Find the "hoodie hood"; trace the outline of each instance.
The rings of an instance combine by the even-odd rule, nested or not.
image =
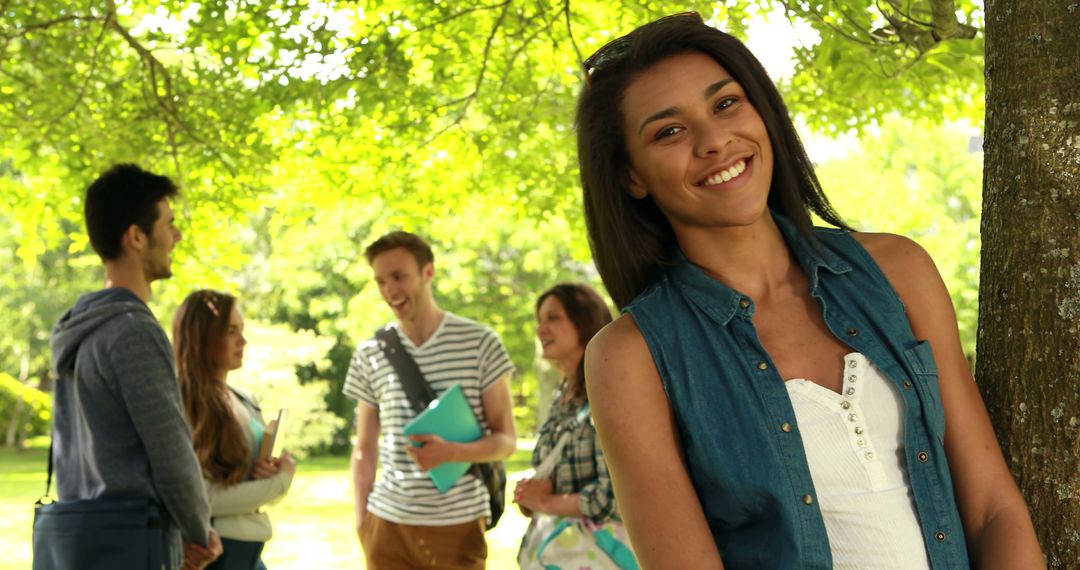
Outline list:
[[[117,316],[134,312],[144,313],[153,318],[153,314],[145,303],[129,289],[117,287],[101,290],[81,296],[73,307],[64,314],[53,329],[50,342],[53,373],[58,377],[70,376],[74,369],[77,353],[83,341],[105,323]]]

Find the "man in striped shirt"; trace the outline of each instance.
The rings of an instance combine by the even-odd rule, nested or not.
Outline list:
[[[420,236],[397,230],[374,241],[365,251],[381,294],[396,316],[395,326],[403,345],[437,395],[459,383],[486,435],[475,442],[462,444],[446,441],[434,434],[411,437],[422,446],[410,445],[402,430],[416,416],[393,368],[374,339],[359,345],[351,362],[344,389],[345,394],[357,400],[357,439],[352,459],[357,531],[369,570],[397,568],[484,569],[486,559],[485,520],[490,514],[487,492],[482,482],[467,472],[447,493],[439,493],[426,471],[450,461],[482,463],[501,460],[511,455],[516,446],[509,382],[513,366],[497,334],[488,327],[440,309],[432,296],[434,266],[432,249]],[[375,479],[377,461],[382,461],[381,477]]]

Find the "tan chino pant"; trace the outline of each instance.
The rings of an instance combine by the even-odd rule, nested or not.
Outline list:
[[[378,517],[368,512],[361,526],[360,539],[368,570],[405,570],[420,569],[443,570],[485,570],[487,549],[484,536],[485,524],[483,519],[455,525],[443,526],[417,526],[397,524]]]

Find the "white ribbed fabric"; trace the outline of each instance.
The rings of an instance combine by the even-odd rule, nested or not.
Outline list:
[[[843,386],[840,394],[805,379],[787,380],[786,386],[792,402],[828,536],[835,569],[926,569],[930,567],[907,475],[903,442],[903,402],[895,386],[860,352],[845,355]]]

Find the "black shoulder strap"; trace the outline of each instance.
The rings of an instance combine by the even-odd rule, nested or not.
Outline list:
[[[420,413],[435,399],[436,395],[424,377],[415,361],[408,353],[403,345],[396,328],[388,326],[376,331],[375,335],[384,354],[394,369],[415,412]]]
[[[388,326],[376,331],[375,336],[384,354],[394,369],[411,404],[416,413],[423,412],[432,401],[436,399],[436,395],[430,385],[426,380],[415,361],[407,352],[402,343],[396,328]],[[488,478],[481,470],[489,465],[475,463],[471,465],[469,473],[485,483]]]
[[[50,437],[50,446],[48,451],[47,474],[46,490],[44,495],[36,501],[35,505],[43,505],[47,499],[48,501],[51,488],[51,482],[53,474],[53,437]]]

